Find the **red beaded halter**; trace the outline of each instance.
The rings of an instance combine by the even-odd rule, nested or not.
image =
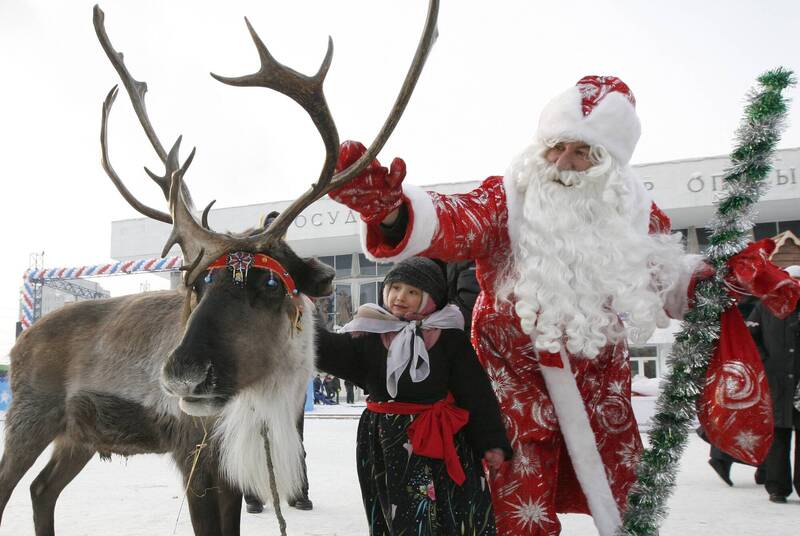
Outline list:
[[[277,260],[264,254],[258,253],[254,254],[247,252],[236,251],[222,255],[209,265],[208,270],[210,271],[222,268],[227,268],[231,270],[233,275],[234,281],[238,283],[245,283],[248,271],[252,268],[267,270],[273,275],[277,276],[283,283],[289,296],[297,296],[299,292],[293,279],[289,273]]]

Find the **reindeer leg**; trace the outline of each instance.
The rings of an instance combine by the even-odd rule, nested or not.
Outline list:
[[[0,517],[16,485],[52,440],[63,431],[63,398],[60,403],[49,400],[27,397],[24,389],[15,395],[6,417],[5,444],[3,456],[0,462]]]
[[[228,484],[223,477],[218,476],[219,495],[218,499],[222,532],[221,530],[221,536],[240,536],[240,524],[242,504],[242,492]]]
[[[79,445],[57,442],[50,460],[33,482],[30,487],[34,516],[35,536],[54,536],[54,511],[56,502],[61,492],[87,464],[94,454],[94,450]]]
[[[195,536],[217,536],[222,534],[220,519],[219,496],[216,479],[210,477],[207,471],[198,466],[193,475],[191,483],[188,488],[187,501]]]
[[[223,533],[221,529],[218,482],[216,476],[216,464],[213,453],[209,452],[209,448],[204,444],[204,440],[200,434],[194,434],[187,438],[184,447],[173,451],[173,457],[183,476],[183,482],[186,493],[186,499],[195,536],[219,536]],[[202,444],[199,454],[196,449]]]

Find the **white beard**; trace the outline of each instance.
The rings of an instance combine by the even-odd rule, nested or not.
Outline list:
[[[679,235],[647,234],[647,229],[637,228],[626,214],[624,199],[628,189],[616,163],[602,148],[594,148],[601,162],[584,172],[559,172],[542,157],[547,147],[535,144],[514,160],[509,171],[524,198],[519,239],[514,248],[514,264],[507,280],[498,283],[498,297],[502,299],[513,291],[523,331],[530,335],[537,349],[557,353],[564,346],[571,354],[596,357],[604,346],[629,337],[639,344],[645,342],[657,327],[667,327],[669,319],[664,311],[664,296],[679,279],[684,252]]]

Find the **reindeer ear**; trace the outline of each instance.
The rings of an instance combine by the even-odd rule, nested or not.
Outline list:
[[[314,258],[302,260],[296,274],[293,274],[299,291],[304,294],[310,297],[316,298],[330,295],[333,291],[333,287],[332,282],[335,275],[335,270],[329,266],[321,262]]]

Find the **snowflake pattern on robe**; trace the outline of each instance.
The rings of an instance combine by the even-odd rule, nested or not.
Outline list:
[[[553,523],[549,516],[548,510],[541,500],[532,501],[530,498],[529,500],[512,505],[513,511],[513,516],[516,520],[519,526],[524,530],[528,531],[534,528],[535,526],[542,527]]]

